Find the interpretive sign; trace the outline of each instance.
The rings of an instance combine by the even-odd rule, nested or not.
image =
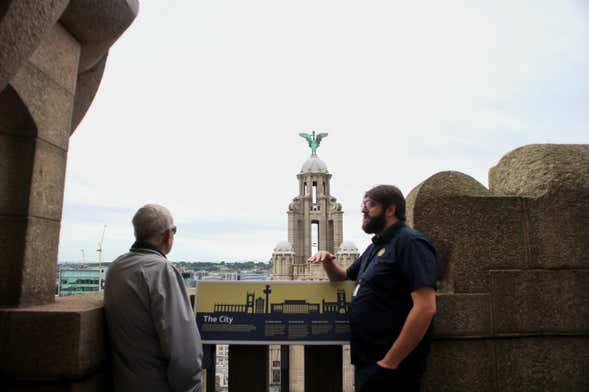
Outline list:
[[[337,282],[257,281],[199,281],[197,285],[195,307],[197,322],[203,343],[212,344],[344,344],[349,342],[349,329],[348,314],[354,286],[353,282]]]

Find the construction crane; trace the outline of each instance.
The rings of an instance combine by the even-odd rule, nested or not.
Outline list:
[[[98,261],[99,281],[99,292],[102,288],[102,264],[103,246],[104,238],[107,225],[105,224],[103,228],[101,239],[98,243],[98,247],[97,251],[98,255]]]

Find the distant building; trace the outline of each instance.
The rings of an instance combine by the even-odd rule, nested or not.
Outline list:
[[[182,271],[181,274],[184,281],[185,285],[187,288],[191,288],[196,287],[196,282],[197,280],[196,275],[194,271]]]
[[[272,279],[279,280],[328,280],[321,265],[317,264],[313,265],[306,263],[308,257],[320,250],[325,250],[337,255],[337,261],[346,268],[360,255],[357,248],[351,241],[343,241],[343,213],[342,206],[330,192],[331,187],[330,180],[332,176],[329,172],[326,165],[316,154],[312,154],[303,164],[301,170],[297,176],[299,183],[299,193],[288,206],[288,241],[279,242],[274,249],[272,256]]]
[[[238,272],[234,271],[209,272],[205,271],[202,275],[197,273],[198,279],[199,280],[238,280],[239,274]]]
[[[216,353],[215,357],[216,361],[216,370],[215,377],[216,391],[226,391],[228,388],[228,366],[229,354],[228,345],[216,345]]]
[[[269,348],[269,357],[271,372],[270,370],[269,379],[270,391],[280,391],[281,377],[281,353],[279,345],[270,345]]]
[[[273,250],[272,259],[272,280],[328,280],[321,264],[309,264],[305,261],[313,254],[320,250],[326,250],[336,255],[336,261],[345,268],[349,267],[359,256],[358,248],[351,241],[343,241],[343,207],[331,193],[330,180],[332,176],[329,172],[326,165],[316,154],[314,149],[312,154],[303,164],[301,170],[297,176],[299,183],[299,193],[288,206],[288,241],[280,241]],[[290,346],[289,366],[290,370],[289,380],[290,392],[304,392],[304,351],[302,346]],[[271,345],[269,349],[271,372],[269,381],[271,389],[278,386],[280,381],[280,346]],[[351,392],[353,388],[353,371],[350,361],[350,346],[346,344],[343,348],[343,362],[344,392]],[[339,298],[337,303],[324,304],[329,311],[346,312],[345,297]],[[290,304],[287,310],[300,308],[302,304]]]
[[[251,271],[240,271],[239,274],[238,280],[246,281],[261,280],[266,280],[270,279],[270,275],[269,274],[265,272]]]
[[[57,295],[61,297],[66,296],[82,294],[100,291],[104,290],[104,284],[106,269],[104,268],[74,268],[60,267],[58,273],[58,278]]]

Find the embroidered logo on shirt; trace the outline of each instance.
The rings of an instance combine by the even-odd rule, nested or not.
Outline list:
[[[379,257],[383,255],[384,255],[384,254],[386,250],[387,249],[383,248],[379,250],[377,254],[378,257],[379,255]]]

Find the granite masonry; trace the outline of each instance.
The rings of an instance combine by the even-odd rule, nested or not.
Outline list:
[[[109,49],[137,16],[138,0],[5,0],[0,3],[0,381],[2,390],[83,391],[108,390],[108,378],[102,370],[107,369],[108,350],[104,337],[104,321],[101,296],[81,296],[55,300],[55,283],[66,164],[69,138],[87,111],[100,84]]]

